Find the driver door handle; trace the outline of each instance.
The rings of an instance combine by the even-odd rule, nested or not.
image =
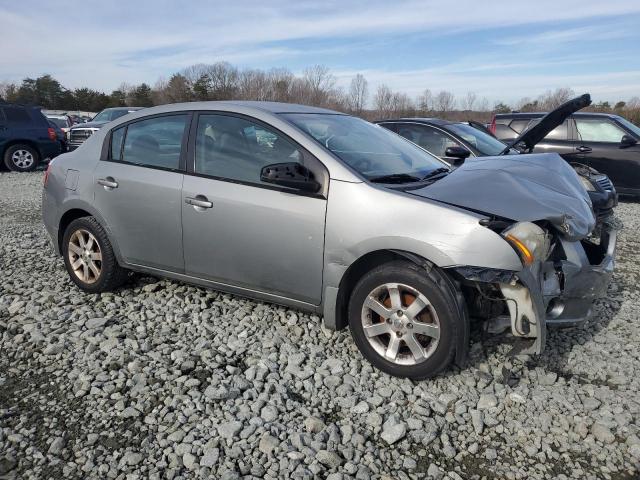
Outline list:
[[[576,150],[581,153],[588,153],[592,152],[592,148],[587,146],[582,145],[582,146],[577,147]]]
[[[113,189],[118,188],[118,184],[112,177],[108,177],[106,178],[102,178],[97,180],[97,183],[102,186],[106,189]]]
[[[199,195],[195,197],[185,197],[185,203],[191,205],[195,207],[204,208],[208,209],[213,207],[213,203],[209,201],[204,195]]]

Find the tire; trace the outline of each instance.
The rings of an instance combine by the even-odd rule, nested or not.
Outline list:
[[[383,264],[366,273],[358,282],[352,292],[349,303],[349,324],[353,339],[362,354],[372,365],[390,375],[418,380],[433,377],[448,367],[454,358],[456,348],[458,327],[461,321],[454,288],[436,268],[426,270],[408,261],[400,260]],[[370,297],[377,299],[377,305],[368,301]],[[395,285],[399,294],[393,294]],[[394,345],[397,353],[394,358]]]
[[[123,284],[128,276],[128,271],[119,265],[105,231],[94,217],[82,217],[71,222],[65,230],[61,247],[66,268],[71,280],[82,290],[89,293],[99,293],[113,290]]]
[[[4,158],[4,164],[10,171],[23,172],[32,171],[36,169],[40,160],[40,156],[37,150],[30,146],[25,144],[15,144],[17,145],[12,145],[5,151]]]

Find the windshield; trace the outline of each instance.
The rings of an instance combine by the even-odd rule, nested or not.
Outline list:
[[[499,155],[504,151],[507,145],[494,137],[470,125],[459,123],[446,125],[446,128],[469,144],[480,152],[480,154],[488,156]]]
[[[62,118],[48,117],[50,121],[60,128],[66,128],[69,126],[68,125],[66,120]]]
[[[445,163],[408,141],[384,128],[355,117],[333,114],[281,114],[289,121],[301,130],[309,135],[348,165],[368,179],[372,179],[392,175],[401,176],[414,177],[421,179],[436,169],[446,167]]]
[[[104,110],[96,115],[91,121],[101,121],[106,122],[114,120],[129,113],[129,111],[125,109],[119,109],[115,110]]]
[[[631,131],[636,135],[636,137],[640,138],[640,127],[639,127],[626,119],[622,117],[618,116],[616,116],[617,121]]]

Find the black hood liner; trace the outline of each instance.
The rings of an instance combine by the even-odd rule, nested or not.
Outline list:
[[[445,177],[423,188],[407,191],[409,193],[475,211],[498,216],[515,221],[548,221],[566,238],[573,241],[585,238],[594,229],[595,221],[589,197],[574,169],[557,154],[532,154],[506,158],[501,156],[493,157],[479,157],[465,163]]]

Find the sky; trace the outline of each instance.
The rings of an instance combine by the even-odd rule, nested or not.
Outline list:
[[[426,87],[432,91],[449,90],[460,98],[470,91],[493,102],[514,102],[523,97],[535,97],[556,87],[569,87],[577,93],[590,92],[595,101],[615,101],[640,95],[640,0],[540,0],[532,1],[422,0],[354,0],[278,1],[156,0],[66,1],[0,0],[0,81],[18,81],[49,72],[67,88],[86,86],[109,93],[123,83],[153,83],[192,64],[227,61],[241,68],[287,68],[297,74],[315,63],[329,66],[339,85],[347,86],[354,75],[361,72],[367,78],[371,93],[381,83],[416,98]]]

